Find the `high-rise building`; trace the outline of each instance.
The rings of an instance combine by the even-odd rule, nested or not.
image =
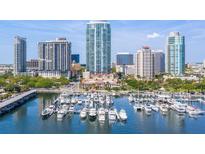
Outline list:
[[[160,51],[154,51],[152,52],[154,56],[154,74],[156,75],[162,73],[166,72],[165,71],[165,56],[164,52]]]
[[[184,74],[185,70],[185,37],[180,35],[180,33],[178,32],[171,32],[168,37],[167,40],[167,45],[166,43],[167,48],[166,55],[166,72],[176,76],[180,76]]]
[[[15,36],[14,39],[14,74],[19,74],[25,72],[26,72],[26,38],[25,38],[19,36]]]
[[[133,65],[133,54],[127,53],[117,53],[116,57],[117,65]]]
[[[39,71],[49,71],[54,72],[56,71],[64,74],[68,74],[70,70],[71,64],[71,43],[64,38],[57,38],[56,40],[52,41],[39,42],[38,44],[39,60]]]
[[[88,23],[87,22],[86,39],[86,69],[92,73],[110,73],[111,71],[111,28],[109,23],[105,21],[92,21]]]
[[[78,54],[71,54],[71,62],[74,63],[80,63],[80,55]]]
[[[142,49],[138,50],[137,54],[136,55],[137,60],[136,64],[137,70],[137,75],[141,77],[141,78],[148,79],[152,79],[154,75],[154,55],[153,55],[151,50],[150,47],[146,46],[145,45]]]

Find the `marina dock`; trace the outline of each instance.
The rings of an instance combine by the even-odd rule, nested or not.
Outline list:
[[[0,104],[0,115],[1,115],[10,111],[23,104],[29,99],[32,97],[34,97],[37,93],[37,91],[35,90],[32,90],[25,92],[21,94],[7,100],[1,103]]]

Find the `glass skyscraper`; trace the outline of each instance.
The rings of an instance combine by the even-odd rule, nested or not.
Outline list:
[[[110,73],[111,69],[111,28],[109,23],[105,21],[89,21],[91,22],[87,23],[86,37],[86,69],[92,73]]]
[[[180,33],[178,32],[171,32],[168,37],[167,40],[167,45],[166,62],[166,72],[176,76],[180,76],[184,74],[185,68],[185,37],[180,35]]]
[[[14,74],[18,74],[21,73],[26,72],[26,38],[23,38],[19,36],[15,36],[14,41]]]

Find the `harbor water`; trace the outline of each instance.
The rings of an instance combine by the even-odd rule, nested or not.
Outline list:
[[[104,123],[99,123],[97,119],[94,121],[90,121],[88,118],[84,120],[80,119],[79,114],[69,114],[65,116],[63,120],[59,121],[56,117],[56,113],[47,119],[42,119],[41,114],[42,110],[47,106],[53,102],[58,96],[58,94],[38,94],[37,97],[33,98],[29,100],[23,105],[8,113],[0,117],[0,133],[3,134],[205,134],[205,115],[200,116],[193,118],[189,117],[187,114],[182,116],[175,113],[175,111],[171,111],[165,116],[158,112],[152,111],[151,115],[146,115],[144,111],[135,111],[132,104],[128,100],[127,96],[113,98],[114,106],[118,111],[121,109],[125,109],[127,113],[128,118],[126,122],[122,122],[118,121],[111,123],[106,119]],[[197,107],[205,111],[205,104],[197,102],[192,102],[192,105]]]

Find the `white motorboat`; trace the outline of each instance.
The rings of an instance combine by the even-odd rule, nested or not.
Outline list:
[[[68,111],[71,113],[75,112],[74,111],[74,105],[72,105],[70,106]]]
[[[114,109],[112,108],[110,109],[109,109],[108,113],[108,117],[110,121],[115,121],[116,119],[116,113]]]
[[[89,119],[91,120],[95,120],[97,115],[96,110],[95,108],[91,108],[89,111]]]
[[[83,108],[80,113],[80,118],[85,119],[87,116],[87,109],[85,108]]]
[[[142,111],[143,109],[143,105],[139,103],[137,103],[133,106],[136,112],[137,111]]]
[[[60,109],[57,113],[57,118],[60,119],[61,119],[66,115],[64,109]]]
[[[129,102],[133,102],[134,100],[133,96],[131,94],[128,98]]]
[[[49,117],[52,113],[52,110],[48,108],[47,108],[43,110],[41,114],[42,117],[45,118]]]
[[[160,106],[160,110],[164,116],[165,115],[169,112],[168,111],[167,105],[163,104],[161,104]]]
[[[156,112],[160,111],[159,110],[159,108],[155,105],[151,105],[152,110]]]
[[[179,102],[175,102],[172,106],[173,109],[179,113],[177,114],[184,114],[186,111],[186,109],[185,105],[184,105]]]
[[[105,109],[104,108],[100,108],[98,111],[98,120],[101,121],[105,121]]]
[[[127,115],[125,110],[123,109],[121,109],[119,113],[119,116],[122,121],[128,120],[127,119]]]
[[[78,100],[78,104],[81,105],[82,104],[82,100]]]
[[[187,112],[190,114],[188,115],[203,115],[205,112],[205,111],[203,111],[199,109],[196,109],[192,111]]]
[[[145,112],[147,115],[151,115],[151,113],[152,109],[150,105],[145,105],[144,108]]]

